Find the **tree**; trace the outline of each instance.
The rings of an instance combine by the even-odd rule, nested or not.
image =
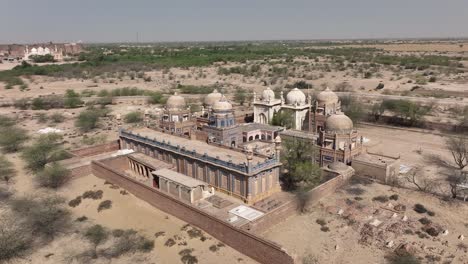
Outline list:
[[[84,236],[88,240],[92,243],[94,247],[93,254],[93,258],[97,258],[98,257],[97,252],[97,247],[108,239],[109,234],[107,230],[100,225],[94,225],[87,229],[87,230]]]
[[[240,87],[237,87],[235,93],[234,98],[236,102],[238,102],[241,106],[245,103],[247,96],[246,90]]]
[[[406,176],[405,177],[406,181],[416,187],[419,191],[427,193],[433,193],[435,187],[436,187],[437,183],[432,179],[430,179],[421,174],[421,172],[420,168],[414,168],[412,171],[408,172]]]
[[[417,125],[418,123],[422,121],[424,115],[425,115],[431,110],[431,106],[422,106],[421,104],[415,103],[411,101],[405,100],[384,100],[383,105],[384,109],[387,109],[395,113],[397,117],[401,118],[403,120],[403,124],[411,126]]]
[[[271,121],[270,124],[274,126],[280,126],[284,127],[288,129],[295,127],[295,124],[294,115],[292,111],[288,109],[284,109],[277,112],[275,112]]]
[[[310,189],[320,182],[321,178],[321,171],[319,165],[315,163],[316,149],[310,141],[301,139],[284,139],[282,143],[283,147],[281,158],[285,172],[283,175],[283,181],[287,188],[295,190],[300,185],[305,188]]]
[[[371,114],[374,118],[375,123],[376,122],[379,121],[380,117],[382,116],[385,111],[385,107],[383,103],[374,103],[371,108]]]
[[[64,100],[64,106],[67,108],[76,108],[83,104],[83,102],[80,98],[80,94],[76,93],[74,90],[70,89],[69,88],[66,92]]]
[[[24,142],[28,140],[28,138],[26,130],[19,128],[15,126],[10,126],[6,127],[0,128],[0,135],[1,133],[0,142],[0,147],[2,147],[3,151],[8,152],[15,152],[19,150],[22,146]]]
[[[124,121],[127,123],[138,123],[143,121],[143,115],[142,113],[138,111],[133,111],[135,112],[131,112],[126,115],[125,114]]]
[[[42,171],[38,172],[37,176],[36,177],[38,182],[41,187],[44,187],[56,189],[58,188],[70,180],[70,171],[58,163],[54,162],[50,165],[45,167]]]
[[[363,119],[365,113],[362,104],[357,101],[354,97],[350,96],[346,96],[341,98],[342,105],[342,109],[343,111],[355,124]]]
[[[75,127],[76,126],[82,130],[83,132],[87,132],[97,127],[100,115],[96,112],[91,110],[86,110],[82,112],[81,112],[78,117],[75,123]]]
[[[0,220],[0,262],[8,260],[13,258],[22,256],[32,245],[32,238],[30,232],[21,222],[9,215],[4,215]]]
[[[22,152],[22,158],[25,160],[27,168],[33,171],[38,171],[42,170],[47,163],[63,159],[67,157],[66,153],[59,142],[62,137],[57,134],[53,133],[39,136],[31,146],[25,148]]]
[[[32,235],[38,235],[50,239],[54,237],[57,234],[67,230],[70,226],[71,222],[71,214],[63,205],[65,201],[63,198],[56,196],[46,196],[42,197],[22,197],[14,199],[11,203],[11,209],[20,219],[24,220],[24,226],[30,229]]]
[[[6,116],[0,115],[0,128],[10,127],[14,125],[15,125],[15,120],[13,120],[13,119]]]
[[[461,137],[449,137],[446,141],[446,147],[450,152],[452,156],[453,160],[458,168],[461,170],[468,165],[468,137],[464,136],[459,136]]]
[[[16,172],[15,171],[13,167],[13,164],[4,156],[0,156],[0,180],[6,183],[7,184],[9,184],[11,180],[15,175]]]

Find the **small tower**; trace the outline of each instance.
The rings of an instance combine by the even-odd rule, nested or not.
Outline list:
[[[280,160],[280,155],[282,147],[281,145],[282,141],[280,136],[278,135],[275,139],[275,152],[276,158],[279,162]]]

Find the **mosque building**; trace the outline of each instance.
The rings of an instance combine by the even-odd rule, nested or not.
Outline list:
[[[288,110],[292,113],[294,118],[293,130],[302,131],[306,131],[315,135],[312,143],[320,147],[320,154],[317,158],[317,162],[323,166],[336,162],[341,162],[347,164],[351,164],[353,158],[362,152],[362,138],[354,127],[351,119],[341,112],[341,103],[338,96],[327,87],[325,90],[317,94],[316,100],[312,101],[311,97],[306,95],[300,89],[295,88],[288,92],[285,100],[282,91],[279,99],[275,97],[274,92],[269,88],[265,89],[259,99],[255,94],[253,99],[254,111],[254,122],[262,124],[268,124],[272,121],[274,114],[284,110]]]

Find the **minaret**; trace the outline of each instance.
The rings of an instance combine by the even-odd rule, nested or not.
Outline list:
[[[284,98],[284,94],[282,90],[280,93],[281,105],[284,105],[285,101]]]
[[[251,146],[249,145],[245,148],[247,163],[247,171],[249,174],[251,166],[252,165],[253,155],[253,150]]]
[[[279,135],[275,138],[275,152],[276,158],[279,162],[280,160],[280,155],[282,147],[281,145],[282,141]]]

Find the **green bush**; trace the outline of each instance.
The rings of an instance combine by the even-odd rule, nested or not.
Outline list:
[[[66,92],[64,99],[64,104],[65,108],[76,108],[82,105],[83,103],[83,102],[80,97],[80,95],[73,90],[69,89]]]
[[[70,180],[70,171],[58,163],[55,162],[50,165],[46,166],[43,170],[38,173],[36,177],[38,182],[41,187],[44,187],[56,189],[60,187],[68,181]]]
[[[5,156],[1,155],[0,156],[0,181],[4,182],[5,184],[9,184],[16,174],[13,163],[8,160]]]
[[[60,113],[55,113],[51,115],[50,116],[50,120],[51,118],[52,122],[57,123],[61,123],[65,120],[65,116]]]
[[[38,137],[33,143],[33,144],[23,149],[22,153],[22,157],[26,163],[26,167],[31,170],[35,172],[42,170],[47,163],[61,160],[70,157],[64,150],[60,141],[63,138],[57,134],[46,134]]]
[[[97,128],[100,116],[101,115],[97,112],[92,110],[85,110],[79,114],[76,121],[75,122],[75,126],[79,128],[84,132],[87,132],[96,128]]]
[[[125,115],[124,120],[127,123],[138,123],[143,121],[143,115],[142,113],[138,111],[133,111],[135,112],[131,112]]]
[[[7,153],[15,152],[21,149],[23,145],[28,139],[29,138],[27,134],[26,130],[19,128],[15,126],[9,126],[7,127],[0,127],[0,146],[4,152],[9,152]]]

